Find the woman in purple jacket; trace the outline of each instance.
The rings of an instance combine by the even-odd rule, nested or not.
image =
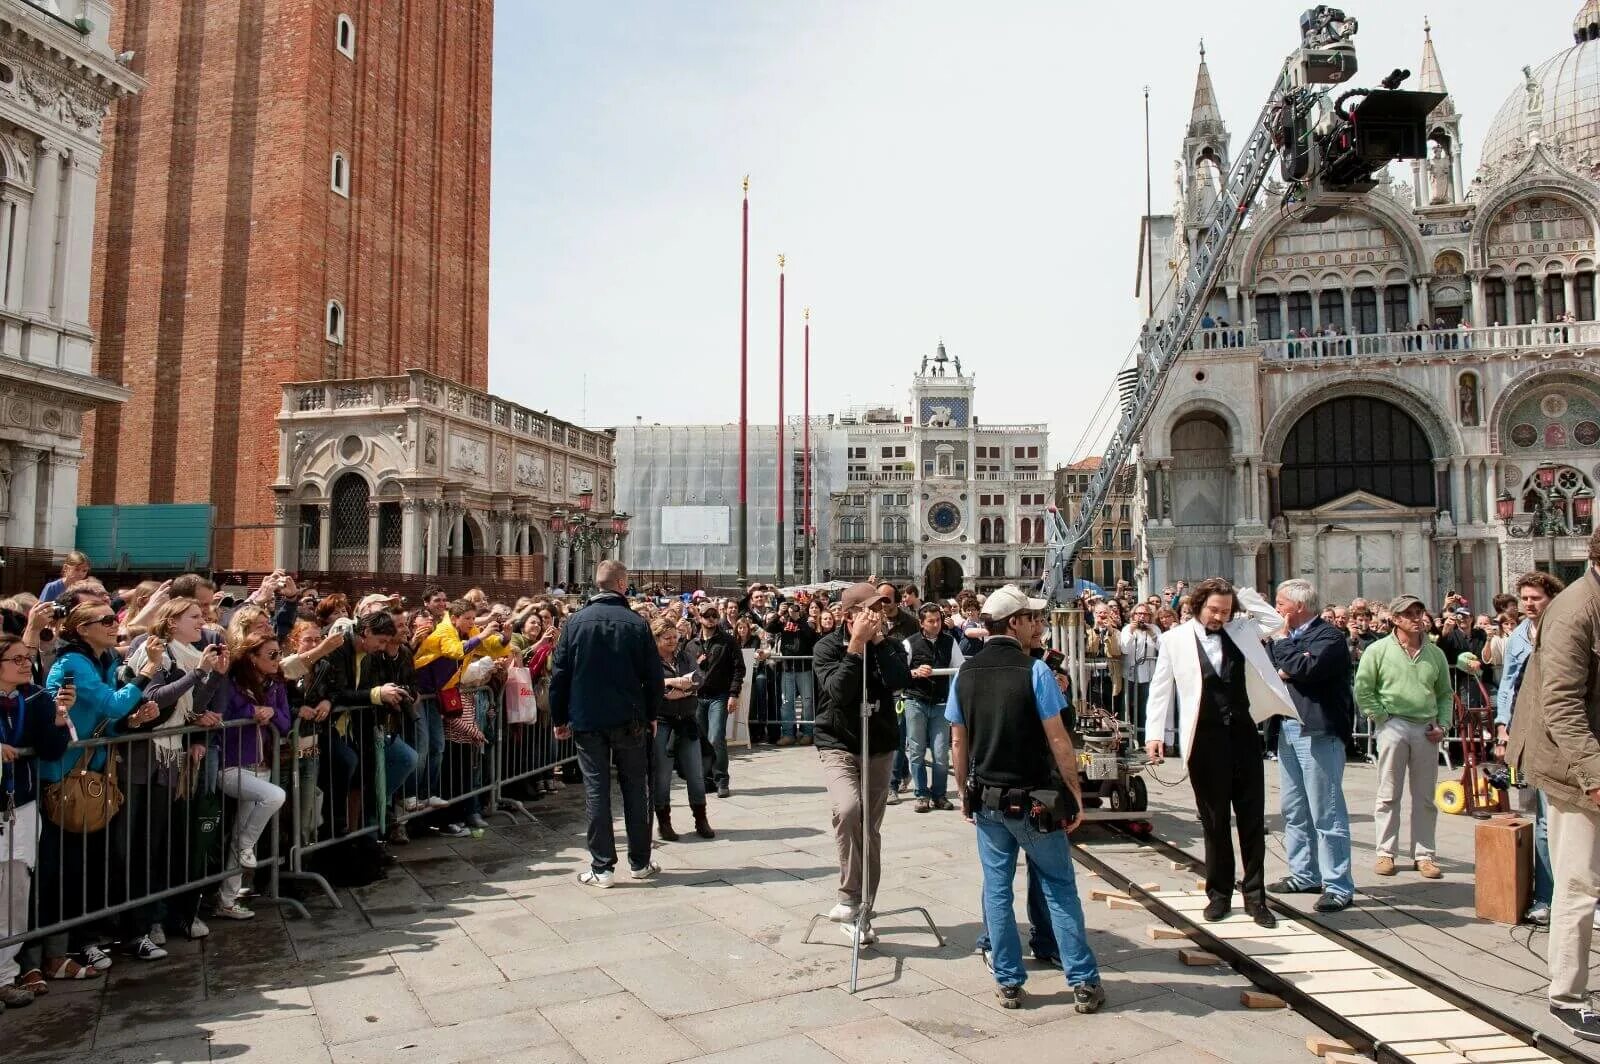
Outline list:
[[[231,648],[227,688],[224,694],[221,791],[237,800],[237,813],[227,859],[230,866],[240,869],[220,884],[217,916],[239,920],[253,919],[254,912],[238,903],[243,870],[256,868],[255,843],[285,800],[285,792],[271,781],[272,746],[291,730],[292,720],[287,691],[280,674],[278,641],[268,632],[256,631]],[[254,720],[254,726],[226,726],[229,721]]]

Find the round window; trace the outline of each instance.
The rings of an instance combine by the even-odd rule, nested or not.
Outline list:
[[[357,435],[348,435],[341,440],[340,449],[341,457],[348,461],[354,461],[361,457],[365,449],[363,441]]]
[[[942,534],[948,534],[952,532],[960,525],[960,513],[956,506],[948,502],[940,502],[931,507],[928,513],[928,524],[936,532]]]

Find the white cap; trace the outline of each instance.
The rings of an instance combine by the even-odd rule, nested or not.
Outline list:
[[[1047,607],[1047,600],[1028,597],[1024,591],[1014,585],[1006,585],[988,594],[983,604],[983,614],[994,620],[1001,620],[1023,610],[1042,611]]]

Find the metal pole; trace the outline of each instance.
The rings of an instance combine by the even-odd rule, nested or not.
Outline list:
[[[748,285],[749,234],[748,175],[743,180],[741,283],[740,387],[739,440],[739,531],[738,582],[741,588],[746,586],[748,579],[748,511],[747,488],[748,414],[747,408],[748,386]]]
[[[1151,230],[1152,208],[1152,193],[1149,103],[1149,86],[1144,86],[1146,180],[1146,206],[1144,243],[1146,252],[1145,286],[1147,295],[1147,318],[1154,319],[1153,236]]]
[[[778,316],[778,358],[777,381],[778,402],[776,479],[777,501],[776,513],[777,517],[776,583],[781,586],[784,582],[785,560],[785,522],[784,475],[785,453],[784,396],[784,366],[785,300],[785,256],[780,253],[778,257],[779,277]]]
[[[802,471],[803,485],[803,514],[801,520],[802,533],[805,546],[805,578],[808,582],[817,583],[814,550],[811,487],[811,456],[809,440],[809,318],[810,308],[806,307],[803,312],[804,327],[803,382]]]

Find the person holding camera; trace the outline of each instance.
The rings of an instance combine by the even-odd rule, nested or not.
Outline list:
[[[785,600],[780,606],[766,627],[771,635],[779,658],[781,733],[777,746],[809,745],[813,742],[814,690],[814,675],[809,662],[797,659],[810,658],[818,638],[799,603]]]
[[[945,716],[952,729],[953,761],[965,819],[975,824],[983,878],[984,921],[992,944],[992,966],[1001,1007],[1020,1008],[1026,977],[1014,908],[1013,887],[1018,851],[1027,853],[1030,874],[1038,878],[1077,1012],[1096,1013],[1106,1001],[1097,962],[1088,944],[1083,911],[1076,887],[1068,835],[1081,821],[1083,809],[1075,749],[1061,715],[1066,703],[1050,666],[1028,654],[1043,628],[1046,600],[1029,598],[1020,588],[1008,585],[990,594],[985,604],[989,634],[981,651],[963,664],[949,693]]]

